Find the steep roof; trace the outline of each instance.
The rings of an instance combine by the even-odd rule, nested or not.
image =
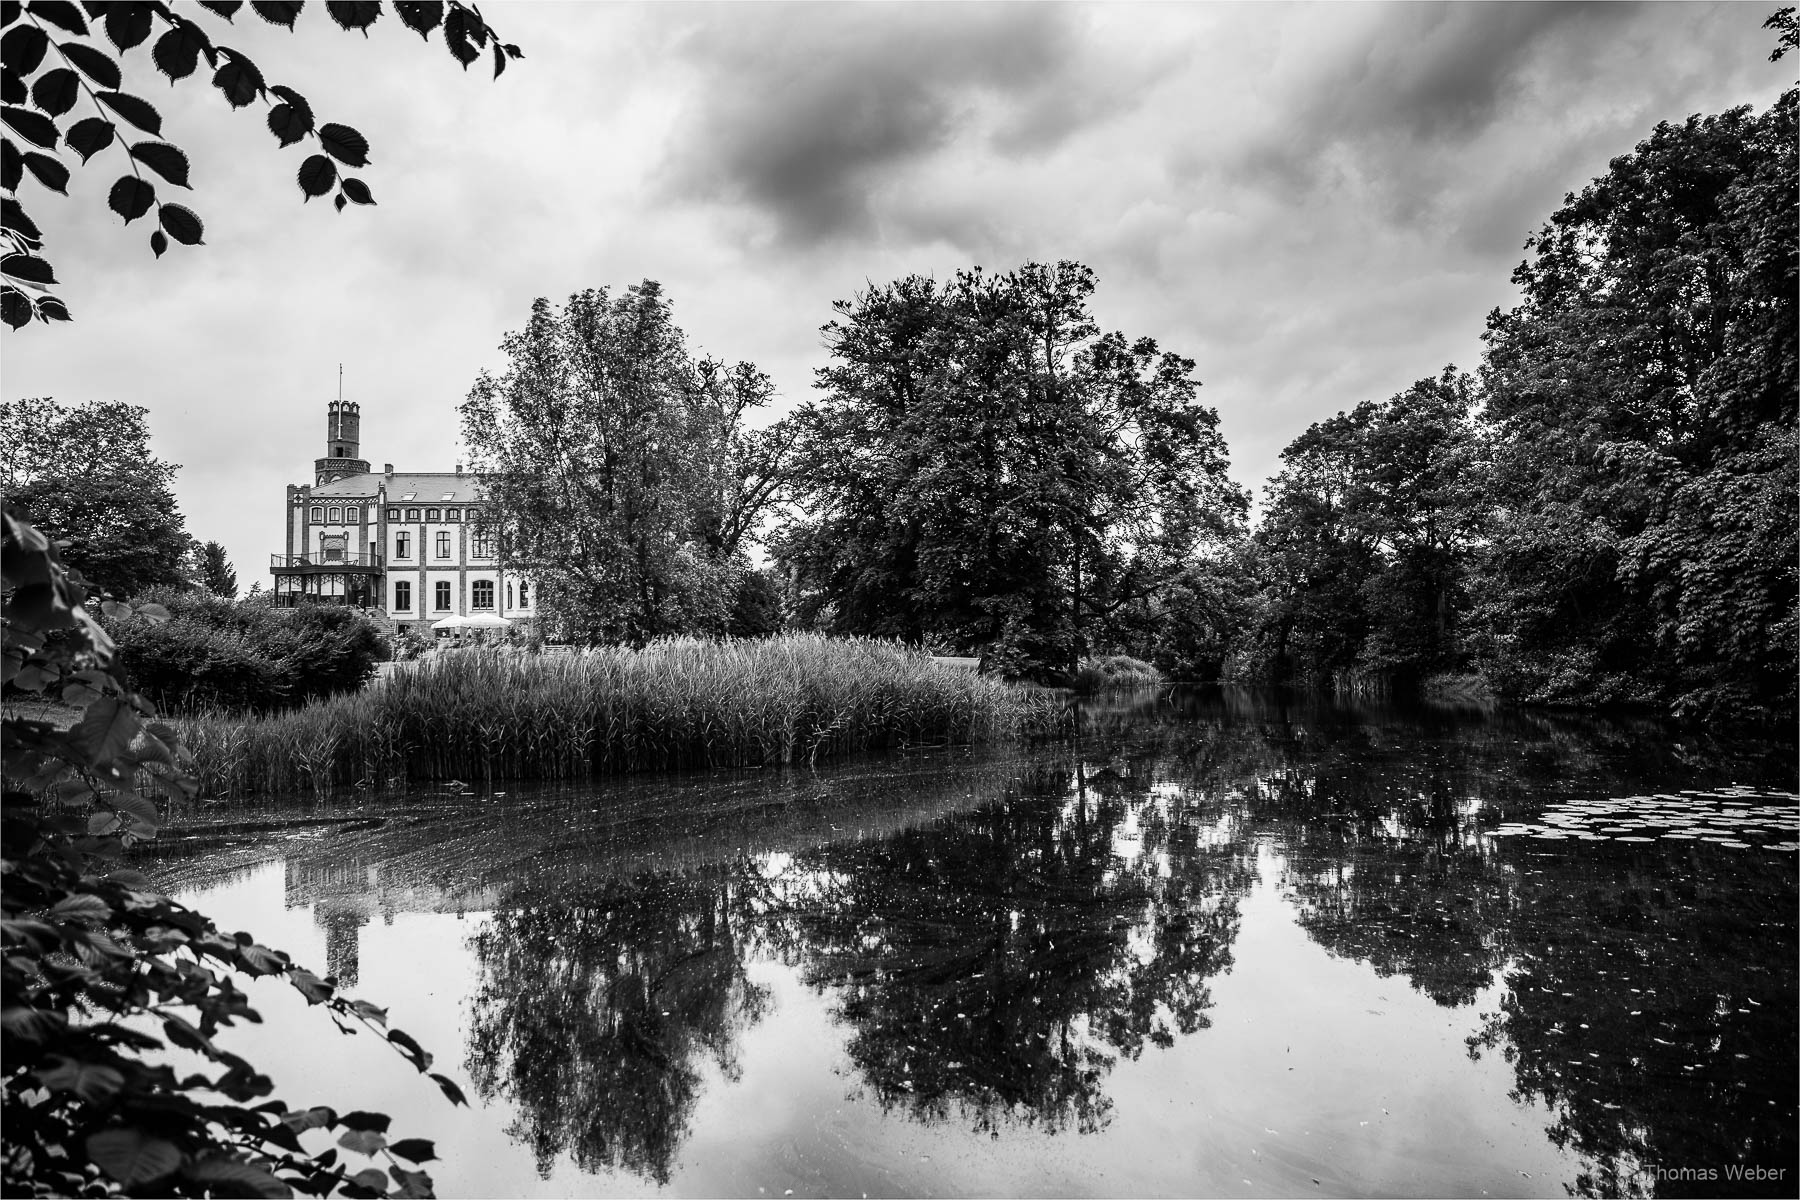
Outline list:
[[[373,498],[384,484],[388,501],[427,504],[476,502],[485,499],[477,478],[470,474],[397,472],[390,476],[378,473],[360,474],[313,487],[312,498]]]

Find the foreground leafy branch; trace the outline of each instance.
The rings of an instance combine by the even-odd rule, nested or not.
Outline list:
[[[90,1195],[139,1190],[172,1195],[431,1195],[431,1178],[418,1166],[436,1157],[430,1141],[389,1139],[386,1114],[289,1107],[269,1097],[273,1083],[214,1039],[229,1025],[260,1021],[234,977],[281,976],[344,1031],[374,1030],[457,1104],[466,1102],[455,1081],[430,1071],[432,1056],[373,1004],[339,995],[333,978],[319,977],[244,933],[226,934],[207,918],[159,893],[141,873],[116,865],[131,845],[157,835],[160,800],[193,792],[189,755],[174,731],[120,684],[112,642],[85,608],[86,588],[39,532],[7,510],[4,517],[5,646],[4,854],[0,1030],[5,1192],[20,1195]],[[209,1070],[179,1074],[165,1052],[170,1046],[203,1055]],[[311,1129],[342,1130],[335,1146],[309,1151],[300,1136]],[[348,1155],[389,1163],[352,1168]],[[155,605],[143,605],[138,616],[165,617]]]
[[[27,175],[44,188],[66,197],[70,171],[58,148],[76,153],[82,166],[116,144],[130,173],[120,175],[108,191],[108,207],[128,224],[156,210],[150,248],[159,259],[172,240],[187,246],[202,244],[205,223],[190,207],[162,200],[156,183],[191,190],[189,158],[179,147],[162,139],[162,116],[149,101],[125,89],[125,56],[147,44],[152,65],[172,83],[199,77],[203,59],[212,83],[233,111],[260,101],[268,108],[266,125],[282,149],[312,140],[318,148],[304,159],[294,177],[305,201],[333,192],[335,209],[376,203],[368,184],[341,171],[370,165],[368,139],[347,124],[317,122],[310,102],[291,86],[269,83],[253,60],[231,46],[215,43],[204,24],[178,13],[161,0],[33,0],[0,4],[0,100],[5,136],[0,138],[0,222],[0,318],[17,330],[36,320],[70,320],[69,308],[47,289],[58,284],[53,265],[41,254],[46,240],[40,225],[23,209],[17,193]],[[395,4],[400,22],[426,40],[439,33],[448,51],[464,68],[491,51],[496,78],[522,52],[504,42],[473,6],[432,1]],[[382,5],[371,0],[331,0],[324,8],[340,28],[365,34],[383,14]],[[304,6],[294,0],[252,0],[251,11],[269,23],[293,30]],[[243,6],[242,0],[200,0],[199,9],[229,24]],[[149,137],[127,143],[136,130]]]

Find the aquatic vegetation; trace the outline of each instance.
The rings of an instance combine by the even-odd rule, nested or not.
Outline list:
[[[433,780],[582,779],[657,770],[807,763],[848,753],[910,745],[1002,742],[1054,729],[1066,718],[1054,695],[939,666],[927,654],[889,642],[795,634],[757,641],[661,640],[639,651],[616,648],[544,656],[492,651],[453,652],[430,662],[406,665],[376,687],[263,717],[209,715],[181,723],[182,738],[193,754],[203,796],[326,792],[342,786],[368,789]]]
[[[1626,843],[1650,843],[1660,841],[1703,841],[1735,849],[1759,848],[1788,854],[1800,849],[1800,794],[1735,786],[1711,791],[1686,790],[1676,793],[1576,801],[1547,808],[1537,821],[1501,824],[1491,835],[1497,837],[1528,837],[1551,840],[1613,840]]]
[[[1077,692],[1088,693],[1107,690],[1156,686],[1163,682],[1163,675],[1152,664],[1128,655],[1119,654],[1084,659],[1072,678],[1070,686]]]

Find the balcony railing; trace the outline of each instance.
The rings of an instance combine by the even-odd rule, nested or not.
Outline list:
[[[343,570],[356,569],[380,571],[384,568],[384,556],[377,554],[340,553],[276,554],[271,556],[271,571],[308,569],[319,570]]]

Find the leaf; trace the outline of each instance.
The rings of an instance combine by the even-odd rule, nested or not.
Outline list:
[[[42,113],[16,105],[6,105],[0,112],[0,118],[27,141],[35,145],[48,148],[54,145],[59,136],[54,122]]]
[[[387,1034],[387,1040],[400,1048],[417,1067],[421,1071],[427,1070],[432,1063],[432,1056],[419,1045],[416,1040],[402,1030],[394,1029]]]
[[[350,127],[334,123],[328,123],[319,128],[318,135],[322,146],[328,154],[349,166],[360,167],[368,165],[368,154],[369,146],[365,138],[357,131]]]
[[[330,999],[334,991],[334,987],[307,970],[296,968],[288,970],[288,977],[293,986],[305,996],[309,1005],[321,1003]]]
[[[462,9],[451,9],[446,17],[443,28],[444,41],[452,56],[458,60],[465,69],[481,55],[476,45],[472,44],[467,14]]]
[[[17,279],[30,283],[52,285],[56,283],[51,265],[43,258],[28,254],[14,253],[0,256],[0,272]]]
[[[215,13],[230,22],[242,5],[243,0],[200,0],[201,7]]]
[[[57,68],[39,76],[33,84],[31,93],[33,104],[54,117],[63,115],[73,108],[79,97],[80,81],[75,71],[67,68]]]
[[[333,20],[344,30],[362,30],[367,37],[367,29],[381,16],[381,7],[378,0],[327,0],[326,8]]]
[[[12,232],[27,242],[40,243],[42,238],[41,231],[27,215],[14,197],[0,197],[0,227]]]
[[[109,207],[124,217],[127,223],[144,215],[155,202],[155,191],[152,184],[127,174],[116,181],[109,193]]]
[[[80,1061],[59,1055],[52,1058],[56,1066],[38,1069],[33,1073],[40,1083],[54,1091],[71,1092],[84,1101],[98,1103],[117,1093],[124,1084],[124,1076],[119,1070],[100,1064]]]
[[[225,97],[233,109],[248,105],[265,91],[262,74],[249,59],[228,48],[221,47],[219,52],[227,57],[227,62],[214,73],[212,82]]]
[[[351,1129],[342,1134],[336,1143],[340,1146],[367,1156],[375,1154],[386,1146],[386,1138],[382,1133],[370,1130],[359,1130]]]
[[[0,286],[0,318],[8,326],[14,329],[22,328],[30,322],[34,314],[33,306],[24,293],[10,285]]]
[[[391,1124],[391,1117],[384,1113],[358,1110],[340,1117],[340,1123],[349,1129],[385,1133]]]
[[[384,1195],[387,1188],[388,1178],[379,1168],[369,1168],[355,1174],[351,1178],[351,1182],[378,1195]]]
[[[80,155],[84,163],[96,153],[110,145],[115,140],[116,130],[114,124],[99,117],[89,117],[78,122],[65,133],[65,143]]]
[[[170,183],[185,188],[189,187],[188,180],[189,165],[187,157],[180,149],[169,143],[145,141],[133,144],[128,151],[132,157],[152,169]]]
[[[26,6],[28,12],[71,33],[87,37],[89,32],[88,25],[77,6],[69,0],[34,0]]]
[[[87,707],[81,721],[68,731],[67,745],[81,756],[84,766],[104,766],[111,763],[128,746],[140,727],[136,713],[130,706],[112,697],[105,697]]]
[[[445,1096],[450,1099],[453,1104],[466,1106],[467,1100],[460,1088],[452,1080],[441,1074],[433,1073],[429,1076],[436,1082]]]
[[[161,205],[159,211],[159,221],[164,231],[177,242],[186,245],[202,244],[204,230],[202,221],[193,211],[182,205],[170,203]]]
[[[29,91],[21,78],[9,70],[0,69],[0,103],[23,104],[29,99]],[[6,0],[0,0],[1,4]]]
[[[17,147],[8,139],[0,138],[0,188],[14,192],[22,179],[23,171],[23,158]]]
[[[168,237],[159,229],[151,233],[150,244],[155,256],[159,259],[166,252],[168,245]]]
[[[147,102],[136,96],[116,91],[97,92],[97,99],[111,108],[129,123],[154,136],[160,136],[162,120],[157,110]]]
[[[395,5],[397,14],[406,27],[418,33],[423,40],[429,41],[429,34],[443,21],[444,5],[440,0],[399,0]]]
[[[209,1189],[215,1194],[278,1198],[293,1195],[289,1186],[263,1168],[242,1160],[220,1156],[203,1158],[183,1171],[184,1177],[200,1183],[226,1185]]]
[[[350,200],[360,205],[376,205],[369,188],[359,179],[347,177],[341,180],[341,186],[344,193]]]
[[[110,56],[86,44],[77,42],[60,43],[59,48],[65,59],[71,62],[93,81],[104,88],[117,89],[123,80],[120,69]]]
[[[109,922],[112,916],[112,907],[100,897],[85,893],[65,896],[48,910],[48,918],[59,921],[70,921],[83,924]]]
[[[35,72],[44,59],[50,41],[42,29],[33,24],[15,25],[0,37],[0,58],[4,63],[5,68],[21,79],[28,77]]]
[[[393,1142],[387,1148],[394,1154],[415,1163],[421,1163],[437,1160],[433,1141],[425,1139],[412,1138]]]
[[[53,191],[66,195],[66,187],[69,177],[69,169],[56,158],[28,150],[23,156],[24,165],[41,184]]]
[[[151,51],[154,64],[173,81],[190,75],[197,69],[199,56],[204,52],[211,63],[216,56],[210,41],[199,26],[190,22],[184,22],[160,36]]]
[[[308,200],[316,196],[322,195],[330,191],[336,179],[336,168],[329,158],[322,154],[315,154],[308,157],[302,164],[297,174],[297,183]]]
[[[140,44],[148,38],[152,27],[152,8],[150,4],[135,2],[113,2],[106,7],[105,28],[108,37],[120,51],[128,50]]]
[[[262,946],[250,939],[246,933],[238,936],[238,958],[247,970],[256,975],[281,974],[289,968],[289,960],[285,953]]]
[[[252,0],[251,7],[256,14],[269,23],[292,29],[303,5],[295,0]]]
[[[347,207],[348,202],[344,195],[340,192],[334,199],[334,207],[336,211],[341,212]]]
[[[273,106],[267,118],[268,127],[284,148],[301,140],[313,130],[313,115],[309,107],[303,101],[299,103],[283,102]]]
[[[181,1165],[181,1154],[172,1143],[148,1136],[137,1128],[115,1127],[90,1135],[84,1143],[89,1160],[111,1178],[128,1187],[151,1183],[169,1175]]]

